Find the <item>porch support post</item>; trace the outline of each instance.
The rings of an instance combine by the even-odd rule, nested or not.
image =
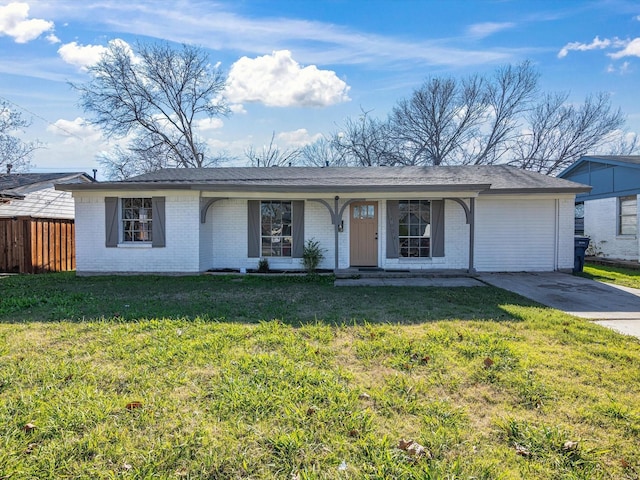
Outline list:
[[[330,213],[331,221],[334,226],[334,274],[337,273],[339,266],[339,231],[343,218],[343,213],[350,204],[357,201],[361,201],[364,199],[351,199],[346,201],[340,209],[339,204],[340,197],[336,195],[334,198],[334,204],[333,208],[325,199],[309,199],[309,201],[317,202],[325,206]]]
[[[338,270],[339,264],[339,228],[342,216],[342,209],[338,215],[339,196],[336,195],[334,199],[334,274],[336,274]]]
[[[446,200],[452,200],[459,204],[465,212],[466,222],[469,226],[469,258],[468,273],[475,273],[474,260],[475,219],[475,197],[470,197],[468,206],[463,200],[456,198],[446,198]]]
[[[470,198],[469,213],[469,232],[470,236],[469,243],[469,264],[468,273],[476,273],[474,265],[474,250],[475,228],[475,198]]]

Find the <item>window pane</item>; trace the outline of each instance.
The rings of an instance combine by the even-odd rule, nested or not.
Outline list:
[[[399,224],[398,228],[399,238],[399,253],[401,257],[430,257],[430,238],[431,234],[430,217],[430,210],[431,204],[429,200],[402,200],[398,202],[399,208]]]
[[[122,238],[123,242],[148,242],[152,241],[152,198],[123,198],[121,201],[121,214]]]
[[[292,206],[291,202],[265,201],[261,203],[261,217],[262,255],[271,257],[278,256],[291,256],[291,241],[290,237],[292,230]]]

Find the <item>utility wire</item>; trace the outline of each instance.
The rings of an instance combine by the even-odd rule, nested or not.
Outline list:
[[[52,126],[66,133],[71,136],[78,138],[84,142],[85,139],[74,133],[62,127],[51,122],[45,118],[38,114],[33,112],[26,108],[12,101],[1,95],[0,94],[0,99],[22,110]]]

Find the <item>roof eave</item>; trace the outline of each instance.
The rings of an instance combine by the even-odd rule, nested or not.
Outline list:
[[[430,192],[447,191],[471,191],[480,192],[490,188],[491,184],[452,184],[420,185],[287,185],[283,184],[265,185],[229,183],[209,184],[201,184],[162,182],[99,182],[88,184],[55,184],[56,190],[69,191],[120,191],[125,190],[138,191],[161,190],[192,190],[212,192],[222,191],[257,192],[311,193],[384,192],[401,192],[424,191]]]

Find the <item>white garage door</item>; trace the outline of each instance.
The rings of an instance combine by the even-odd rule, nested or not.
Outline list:
[[[555,200],[495,199],[480,198],[476,204],[475,227],[475,268],[479,271],[551,271],[555,270],[556,229]]]

